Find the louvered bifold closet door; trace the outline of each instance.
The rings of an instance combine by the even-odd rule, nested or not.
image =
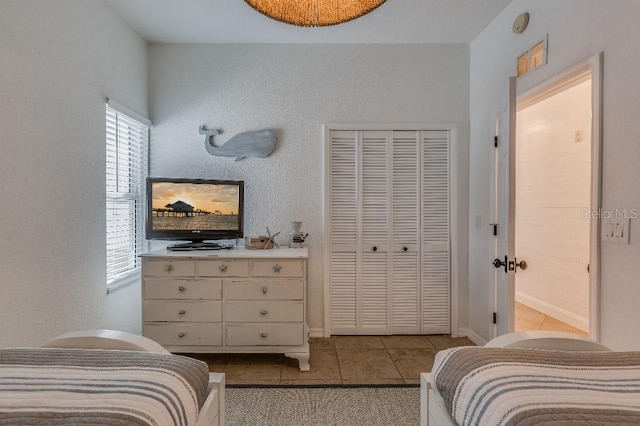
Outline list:
[[[450,334],[450,196],[449,163],[450,131],[353,131],[331,130],[329,136],[327,194],[329,264],[328,269],[331,334]]]
[[[422,302],[422,334],[450,334],[450,328],[450,213],[449,149],[450,143],[450,131],[422,131],[421,136],[422,188],[421,192],[422,228],[421,298]]]
[[[359,133],[361,139],[360,148],[361,160],[361,253],[361,279],[358,288],[358,334],[389,334],[389,307],[388,258],[389,210],[390,203],[388,155],[390,132],[384,131],[363,131]]]
[[[419,183],[419,139],[420,131],[394,131],[392,145],[392,245],[392,334],[421,334],[420,322],[419,237],[419,207],[418,203]]]
[[[358,240],[359,214],[357,183],[357,147],[355,131],[332,131],[330,135],[329,157],[330,163],[329,189],[330,263],[329,273],[331,294],[330,298],[331,326],[331,334],[356,334],[357,314],[358,251],[357,246]]]

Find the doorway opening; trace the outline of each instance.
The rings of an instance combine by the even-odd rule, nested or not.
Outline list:
[[[592,252],[591,223],[587,213],[594,204],[592,186],[593,176],[592,118],[593,82],[591,69],[587,69],[521,98],[516,106],[515,211],[515,255],[517,259],[524,259],[530,267],[519,270],[515,277],[515,302],[514,331],[545,330],[566,332],[588,337],[590,328],[590,261]]]

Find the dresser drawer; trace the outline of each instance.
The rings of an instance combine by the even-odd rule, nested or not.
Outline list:
[[[203,345],[222,346],[222,325],[184,324],[143,324],[143,335],[155,341],[164,346],[193,345]]]
[[[144,274],[146,276],[195,276],[195,261],[191,260],[165,260],[156,259],[154,260],[145,260],[143,268]]]
[[[304,281],[300,280],[282,281],[271,281],[267,280],[257,281],[224,281],[224,291],[225,299],[248,300],[246,299],[269,300],[277,299],[286,300],[302,300],[304,296]]]
[[[239,260],[204,260],[198,262],[198,272],[199,276],[216,277],[249,277],[249,261]]]
[[[226,346],[274,346],[283,345],[298,346],[304,344],[304,330],[303,325],[281,324],[262,324],[258,325],[230,325],[226,327]]]
[[[144,300],[144,322],[222,322],[222,303],[218,301],[176,301],[154,300]]]
[[[295,322],[302,323],[304,320],[304,306],[303,302],[284,302],[266,301],[262,302],[244,301],[226,301],[224,309],[225,317],[225,321],[230,322]]]
[[[304,277],[304,261],[291,261],[287,260],[279,261],[270,260],[268,261],[253,261],[252,263],[253,277]]]
[[[213,299],[218,300],[222,298],[222,280],[184,280],[172,279],[153,278],[144,280],[144,299]]]

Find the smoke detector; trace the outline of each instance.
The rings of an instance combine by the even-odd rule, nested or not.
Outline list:
[[[512,29],[514,33],[519,34],[523,32],[526,28],[528,24],[529,20],[529,14],[530,13],[526,12],[517,16],[514,21]]]

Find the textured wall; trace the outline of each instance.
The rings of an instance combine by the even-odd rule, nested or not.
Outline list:
[[[137,111],[147,114],[147,85],[146,44],[102,1],[63,0],[30,2],[21,0],[1,0],[0,5],[0,140],[3,146],[0,161],[0,197],[3,206],[0,215],[0,346],[38,345],[60,333],[83,328],[113,328],[132,331],[140,330],[140,304],[139,287],[134,286],[106,296],[104,199],[105,165],[105,95]]]
[[[471,43],[470,108],[470,217],[481,215],[484,219],[489,216],[490,162],[491,149],[487,149],[487,141],[493,138],[496,114],[500,111],[507,86],[507,76],[515,74],[515,58],[547,34],[549,38],[549,64],[518,80],[519,94],[599,52],[604,51],[603,145],[602,182],[603,193],[602,208],[607,209],[640,208],[640,192],[637,188],[640,172],[636,162],[640,155],[640,97],[640,59],[631,53],[640,49],[636,20],[640,13],[640,2],[633,0],[611,0],[604,2],[596,0],[515,0]],[[640,336],[635,330],[640,318],[637,302],[640,298],[638,281],[637,262],[640,257],[640,226],[637,219],[631,221],[631,245],[603,243],[601,254],[601,333],[602,343],[616,349],[640,349]],[[487,340],[491,335],[490,317],[492,301],[488,300],[487,286],[493,282],[492,258],[493,250],[487,219],[481,230],[469,227],[469,299],[478,302],[470,305],[469,322],[477,336]],[[525,10],[531,14],[529,26],[522,35],[511,33],[512,20]]]
[[[371,123],[455,123],[458,127],[459,157],[455,159],[459,164],[460,242],[461,286],[461,324],[466,325],[466,262],[467,187],[468,93],[469,69],[467,45],[150,45],[149,63],[150,77],[150,105],[153,122],[151,150],[151,175],[159,176],[241,179],[246,181],[246,235],[264,234],[266,225],[273,231],[289,232],[291,220],[303,220],[303,230],[309,233],[309,318],[311,329],[323,327],[323,123],[340,122]],[[247,159],[240,162],[208,155],[203,145],[205,139],[198,134],[198,125],[224,130],[217,139],[221,144],[238,132],[267,128],[278,128],[280,137],[275,152],[266,159]]]

